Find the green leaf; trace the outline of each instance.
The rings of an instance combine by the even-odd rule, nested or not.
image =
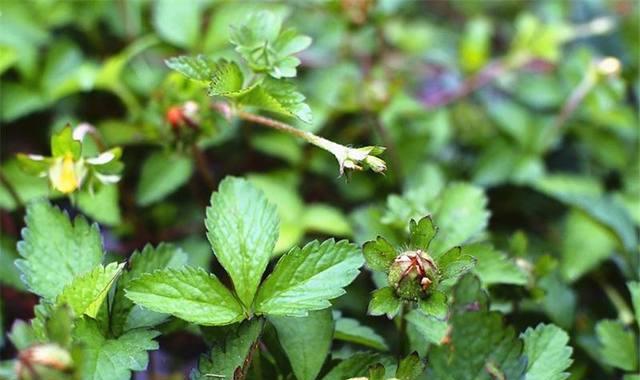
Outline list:
[[[200,82],[204,84],[209,84],[213,76],[214,71],[217,66],[217,62],[214,60],[204,55],[199,55],[197,56],[179,56],[170,58],[165,61],[166,65],[171,69],[179,72],[190,79]]]
[[[378,236],[376,240],[366,242],[363,247],[363,252],[367,265],[373,270],[383,272],[387,272],[398,254],[395,248],[385,238]]]
[[[431,294],[425,299],[420,300],[419,305],[422,312],[429,316],[432,316],[439,319],[444,319],[446,316],[448,310],[447,299],[446,295],[442,292],[436,291]]]
[[[475,264],[475,259],[471,256],[462,253],[461,247],[454,247],[436,259],[438,269],[441,274],[441,284],[445,284],[449,286],[456,282],[458,278],[459,278],[473,268]]]
[[[154,28],[160,37],[169,42],[177,46],[185,48],[194,47],[199,40],[201,24],[201,17],[204,10],[204,2],[195,1],[193,2],[184,2],[169,0],[158,0],[153,3],[153,8],[152,20]]]
[[[105,225],[114,226],[121,223],[121,215],[119,205],[119,194],[117,185],[102,185],[96,192],[92,193],[88,191],[83,191],[77,194],[77,203],[79,208],[88,216],[94,220]]]
[[[81,379],[94,380],[104,379],[115,380],[126,380],[131,378],[131,371],[141,371],[146,369],[148,361],[147,351],[158,349],[158,343],[152,340],[159,334],[155,331],[147,330],[135,330],[126,333],[116,339],[108,339],[103,336],[96,322],[89,319],[80,319],[77,324],[74,334],[74,339],[82,346],[82,360],[78,363]]]
[[[227,325],[238,321],[244,318],[242,307],[230,291],[212,274],[207,273],[203,269],[186,266],[178,269],[168,268],[143,275],[132,281],[125,291],[127,297],[135,303],[153,311],[170,314],[189,322],[202,325]]]
[[[188,257],[183,250],[170,244],[160,244],[155,248],[150,245],[146,245],[142,251],[137,251],[132,254],[129,260],[129,269],[119,278],[111,310],[111,329],[117,335],[132,328],[141,327],[149,327],[166,319],[166,315],[153,312],[148,310],[144,310],[139,306],[134,306],[133,302],[125,296],[125,290],[131,282],[146,273],[151,273],[157,270],[168,268],[176,268],[184,266],[187,262]]]
[[[57,157],[64,156],[70,153],[75,161],[81,157],[82,145],[79,141],[73,139],[73,132],[71,126],[67,125],[58,133],[53,135],[51,138],[51,152],[53,157]]]
[[[27,290],[24,284],[20,279],[19,271],[15,264],[15,260],[19,257],[16,247],[16,242],[8,236],[4,235],[0,237],[0,283],[22,291]]]
[[[343,288],[352,282],[358,274],[364,260],[357,247],[345,240],[336,243],[332,238],[321,243],[314,241],[301,248],[294,248],[280,258],[274,270],[261,286],[257,296],[255,304],[257,312],[275,315],[304,316],[308,311],[324,309],[331,305],[329,300],[337,297],[345,293]]]
[[[352,235],[352,228],[347,218],[342,211],[338,208],[324,204],[309,204],[304,210],[302,217],[302,223],[306,231],[317,232],[332,236],[342,236],[347,237]]]
[[[386,314],[389,318],[393,318],[400,310],[402,302],[396,295],[394,291],[391,287],[384,287],[373,292],[371,296],[371,300],[368,307],[368,314],[373,315],[382,315]]]
[[[307,317],[295,317],[273,316],[269,317],[269,321],[273,324],[277,332],[278,339],[290,362],[297,380],[312,380],[316,378],[331,348],[334,326],[331,311],[328,307],[327,309],[310,312]]]
[[[476,258],[476,264],[473,271],[481,280],[485,287],[496,284],[526,285],[528,280],[526,274],[512,261],[502,252],[495,249],[491,244],[485,243],[477,243],[462,247],[462,253],[470,256]]]
[[[15,262],[23,275],[23,279],[32,291],[48,300],[53,301],[66,285],[70,283],[75,277],[86,273],[102,262],[103,254],[102,243],[99,231],[96,225],[90,226],[84,218],[78,216],[72,225],[67,215],[45,201],[36,201],[27,206],[26,227],[22,232],[23,241],[18,243],[18,251],[23,258]]]
[[[562,244],[562,260],[560,264],[560,269],[564,278],[572,282],[576,280],[596,267],[604,260],[609,257],[617,246],[615,236],[601,224],[596,221],[583,212],[573,208],[565,220],[565,227]]]
[[[85,314],[92,318],[96,318],[99,310],[113,284],[123,268],[124,264],[118,264],[114,262],[105,267],[99,266],[90,272],[77,277],[68,285],[66,286],[57,298],[56,304],[60,305],[65,304],[69,305],[72,311],[78,316]]]
[[[216,345],[212,348],[211,352],[201,357],[196,368],[192,372],[190,378],[194,380],[218,378],[225,379],[234,379],[237,371],[242,368],[253,346],[258,339],[262,331],[264,323],[263,319],[254,319],[246,321],[238,325],[230,326],[222,338],[218,340]]]
[[[322,380],[343,380],[361,376],[365,376],[368,374],[369,368],[379,363],[384,365],[384,367],[388,369],[393,366],[391,358],[382,354],[366,352],[357,352],[347,359],[342,361],[329,372]]]
[[[400,360],[396,373],[395,377],[400,380],[413,380],[419,377],[424,371],[425,365],[420,358],[415,352]]]
[[[456,246],[461,245],[482,232],[487,226],[489,215],[487,208],[487,198],[482,189],[465,183],[458,183],[447,186],[443,191],[435,204],[433,213],[435,222],[439,228],[439,232],[431,245],[432,256],[436,258],[440,254]]]
[[[425,314],[417,310],[412,310],[405,317],[408,323],[414,326],[419,333],[421,335],[425,338],[427,342],[437,345],[441,344],[442,340],[447,336],[447,322]]]
[[[227,177],[220,183],[218,192],[211,194],[211,206],[207,208],[205,224],[207,229],[207,235],[217,259],[229,274],[233,282],[236,293],[245,306],[249,307],[252,303],[264,271],[272,254],[278,235],[278,218],[276,208],[273,204],[269,203],[263,193],[246,180],[233,177]]]
[[[161,200],[175,191],[187,182],[191,176],[193,169],[193,161],[188,157],[169,152],[157,152],[148,156],[142,165],[140,177],[136,193],[137,203],[141,206],[146,206]]]
[[[367,326],[362,325],[358,320],[350,318],[340,318],[336,320],[334,337],[335,339],[366,346],[381,351],[385,351],[389,349],[384,339],[371,328]]]
[[[218,61],[213,69],[211,74],[208,94],[211,96],[216,96],[237,97],[246,93],[259,83],[257,82],[253,85],[243,89],[244,77],[239,67],[235,62],[222,59]]]
[[[621,322],[610,320],[602,320],[596,326],[596,332],[600,345],[599,351],[602,359],[606,364],[628,371],[635,371],[638,367],[638,355],[637,338],[632,330],[627,330]]]
[[[14,188],[18,195],[22,203],[27,203],[35,199],[49,196],[50,191],[47,178],[38,177],[25,172],[21,162],[18,161],[22,155],[18,154],[18,159],[10,159],[2,163],[0,168],[7,182]],[[19,206],[7,187],[3,180],[0,184],[0,208],[11,211],[15,210]]]
[[[572,348],[568,345],[569,337],[565,331],[554,325],[548,325],[540,324],[534,329],[530,327],[520,336],[524,343],[524,350],[523,354],[527,359],[527,367],[525,376],[527,380],[562,380],[569,377],[569,373],[563,371],[568,369],[572,362]]]
[[[417,222],[413,219],[410,221],[409,230],[410,247],[413,249],[419,249],[425,252],[427,252],[432,239],[436,236],[438,229],[433,223],[431,216],[426,216]]]
[[[253,88],[245,94],[237,98],[239,104],[292,117],[296,117],[306,123],[310,123],[312,119],[311,109],[305,102],[305,96],[296,90],[295,84],[287,81],[265,78],[263,82]]]

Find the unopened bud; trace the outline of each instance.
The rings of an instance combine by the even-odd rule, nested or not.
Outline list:
[[[437,284],[439,275],[438,270],[434,261],[428,254],[420,250],[414,251],[407,251],[396,257],[389,270],[388,279],[389,284],[395,289],[396,293],[400,298],[408,300],[418,300],[430,294],[431,289],[435,288]]]

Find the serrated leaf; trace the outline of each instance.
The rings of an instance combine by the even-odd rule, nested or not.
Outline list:
[[[388,271],[391,265],[398,254],[395,248],[385,238],[378,236],[376,240],[366,242],[363,247],[363,254],[368,267],[375,271],[386,272]]]
[[[393,359],[388,356],[377,353],[363,352],[357,352],[347,359],[341,362],[322,378],[322,380],[341,380],[348,379],[360,376],[365,376],[368,374],[369,368],[377,364],[381,364],[392,374],[395,370],[395,364]]]
[[[258,82],[253,85],[243,89],[244,77],[240,68],[235,62],[222,59],[216,62],[216,64],[212,71],[210,79],[208,95],[210,96],[224,96],[234,98],[249,92]]]
[[[143,163],[136,193],[137,203],[141,206],[145,206],[161,200],[175,191],[188,181],[193,171],[193,161],[188,157],[169,152],[157,152],[148,156]]]
[[[371,328],[361,324],[358,320],[350,318],[340,318],[336,320],[334,337],[335,339],[366,346],[377,350],[384,351],[388,350],[388,347],[384,339]]]
[[[625,329],[625,327],[620,321],[606,320],[602,320],[596,326],[596,332],[600,345],[599,351],[602,359],[606,364],[628,371],[633,371],[638,369],[638,355],[637,338],[633,331]]]
[[[261,279],[273,251],[278,236],[279,224],[276,207],[267,201],[263,193],[246,180],[233,177],[228,177],[220,183],[218,192],[211,194],[211,206],[207,208],[205,224],[207,229],[207,235],[217,259],[229,274],[233,282],[235,290],[240,300],[248,307],[252,304]]]
[[[565,372],[572,363],[571,355],[573,349],[568,345],[569,337],[565,331],[554,325],[549,325],[539,324],[535,329],[529,328],[520,336],[524,343],[524,350],[523,354],[527,359],[527,367],[525,377],[528,380],[563,380],[569,377],[569,373]]]
[[[412,219],[409,226],[409,233],[410,247],[413,249],[419,249],[427,252],[432,239],[436,236],[438,229],[433,223],[431,216],[426,216],[417,222]]]
[[[215,378],[228,379],[234,379],[237,371],[242,368],[253,346],[261,334],[264,322],[260,319],[253,319],[238,325],[230,326],[223,336],[218,341],[208,354],[201,356],[197,367],[192,372],[190,376],[192,380],[202,380]]]
[[[131,371],[141,371],[147,368],[148,356],[146,351],[158,349],[158,344],[153,339],[160,333],[150,330],[136,330],[128,332],[115,339],[108,339],[103,336],[96,322],[89,319],[80,319],[74,331],[74,339],[82,346],[82,361],[78,363],[81,378],[87,380],[126,380],[131,378]]]
[[[405,317],[408,323],[414,326],[419,333],[427,342],[438,345],[440,344],[447,334],[447,323],[444,321],[423,313],[417,310],[412,310]]]
[[[495,249],[491,244],[485,243],[477,243],[462,247],[462,253],[475,258],[476,262],[473,271],[481,280],[485,287],[495,284],[502,284],[523,285],[527,285],[527,275],[512,261],[502,252]]]
[[[312,118],[310,107],[305,102],[305,96],[296,90],[295,84],[287,81],[266,78],[263,82],[253,88],[245,94],[237,98],[238,103],[244,106],[254,107],[259,109],[292,117],[296,117],[306,123],[310,123]]]
[[[394,290],[390,287],[383,287],[385,288],[378,289],[372,293],[370,302],[368,308],[368,314],[373,315],[382,315],[386,314],[388,318],[392,318],[399,312],[403,302],[397,297]]]
[[[434,258],[452,248],[463,244],[483,231],[488,224],[489,214],[487,207],[487,198],[482,189],[465,183],[457,183],[448,186],[443,190],[434,207],[434,220],[440,231],[431,244],[431,251]]]
[[[400,360],[396,373],[395,377],[399,380],[414,380],[420,376],[424,371],[425,365],[420,358],[415,352]]]
[[[171,69],[179,72],[189,78],[196,81],[201,82],[204,84],[209,84],[216,66],[216,61],[204,55],[199,55],[197,56],[181,56],[170,58],[165,61],[166,65]]]
[[[157,321],[161,321],[166,319],[166,315],[157,313],[149,310],[143,310],[138,306],[134,306],[133,302],[125,296],[125,289],[129,286],[130,282],[146,273],[151,273],[157,270],[168,268],[176,268],[184,266],[187,262],[188,257],[183,250],[170,244],[161,244],[154,248],[152,245],[146,245],[142,251],[135,251],[129,259],[128,270],[119,278],[111,310],[111,329],[117,335],[132,328],[145,326],[148,327],[155,325]],[[138,307],[141,310],[133,310]]]
[[[22,241],[18,243],[18,250],[23,259],[16,261],[16,265],[22,273],[23,280],[32,291],[46,299],[53,301],[63,289],[67,285],[76,277],[89,271],[102,262],[103,254],[102,243],[99,231],[96,225],[90,226],[84,218],[78,216],[72,224],[67,215],[45,201],[35,201],[28,206],[25,219],[26,227],[22,232]]]
[[[332,238],[321,243],[314,241],[301,248],[294,248],[280,258],[274,270],[261,286],[255,301],[256,312],[275,315],[304,316],[308,311],[324,309],[331,305],[329,300],[337,297],[345,293],[343,288],[352,282],[358,274],[364,260],[357,247],[345,240],[336,243]]]
[[[243,318],[243,310],[240,304],[229,290],[212,274],[207,273],[203,269],[186,266],[178,269],[170,268],[143,275],[132,281],[125,291],[126,297],[130,299],[135,303],[153,311],[170,314],[189,322],[202,325],[224,325],[236,322]]]
[[[77,316],[85,314],[92,318],[96,318],[98,312],[108,293],[124,265],[113,262],[105,267],[100,265],[90,272],[77,277],[68,285],[63,290],[57,298],[56,303],[59,305],[67,304]]]
[[[475,259],[469,255],[463,254],[460,247],[454,247],[436,259],[437,265],[441,275],[441,284],[448,286],[453,285],[457,280],[460,277],[472,269],[475,263]]]
[[[290,362],[293,372],[298,380],[312,380],[316,378],[331,348],[334,326],[331,311],[328,307],[327,309],[310,312],[307,317],[296,317],[272,316],[268,318],[275,328],[277,332],[278,339]]]

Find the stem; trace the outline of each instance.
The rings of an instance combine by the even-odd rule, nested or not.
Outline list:
[[[631,325],[634,321],[634,315],[630,308],[620,293],[612,286],[605,281],[600,275],[596,275],[595,278],[596,280],[618,312],[618,317],[621,322],[626,325]]]
[[[215,181],[209,170],[206,158],[202,150],[194,143],[191,148],[198,172],[206,184],[209,188],[212,192],[216,187]]]
[[[405,315],[407,311],[408,306],[404,301],[398,315],[397,323],[399,342],[400,353],[404,356],[405,348],[406,325]]]
[[[7,190],[9,194],[14,201],[16,205],[16,208],[22,208],[24,205],[14,186],[11,183],[6,177],[2,171],[0,171],[0,183],[2,183]]]

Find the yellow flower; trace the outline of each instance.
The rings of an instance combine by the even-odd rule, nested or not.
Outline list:
[[[86,171],[82,161],[74,162],[73,157],[71,153],[68,153],[63,157],[58,158],[49,170],[49,177],[53,188],[63,193],[67,194],[72,192],[79,188],[84,178]]]

